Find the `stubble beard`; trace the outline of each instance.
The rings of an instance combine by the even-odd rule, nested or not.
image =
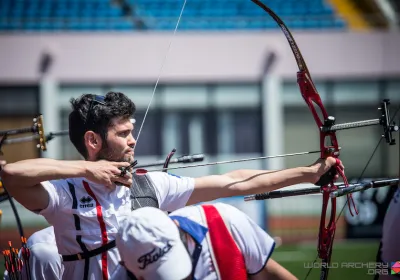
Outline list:
[[[102,147],[98,155],[97,160],[104,160],[118,162],[127,162],[132,163],[134,158],[133,157],[132,155],[128,155],[124,153],[122,156],[121,154],[116,152],[115,149],[112,149],[106,146],[107,147]]]

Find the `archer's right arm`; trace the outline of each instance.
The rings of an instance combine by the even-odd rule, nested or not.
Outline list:
[[[33,211],[38,211],[46,208],[49,202],[49,195],[41,183],[45,181],[78,177],[84,177],[94,182],[102,184],[108,187],[114,187],[116,182],[131,186],[131,176],[129,172],[123,177],[119,176],[120,172],[119,167],[124,167],[129,166],[129,163],[123,162],[117,162],[99,161],[95,162],[83,161],[69,161],[41,158],[39,159],[31,159],[5,165],[0,175],[5,186],[9,193],[13,197],[26,208]]]

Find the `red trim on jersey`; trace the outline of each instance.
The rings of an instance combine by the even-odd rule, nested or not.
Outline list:
[[[222,280],[247,280],[247,273],[244,258],[241,251],[239,249],[219,212],[213,205],[202,205],[207,222],[211,244],[220,274]]]
[[[102,208],[100,204],[95,195],[86,181],[83,181],[83,183],[84,187],[87,192],[95,201],[96,205],[97,217],[100,227],[101,231],[102,243],[103,246],[107,244],[108,242],[108,237],[106,229],[106,226],[103,217]],[[102,270],[103,280],[108,280],[108,274],[107,255],[107,251],[103,252],[102,252],[101,258],[102,262]]]

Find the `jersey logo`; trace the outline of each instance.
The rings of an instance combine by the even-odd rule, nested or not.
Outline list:
[[[92,204],[93,198],[89,196],[84,196],[80,198],[81,205],[80,203],[80,208],[87,208],[92,207],[94,206],[93,202]]]

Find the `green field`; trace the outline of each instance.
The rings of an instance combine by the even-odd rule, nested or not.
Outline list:
[[[300,279],[304,279],[309,269],[303,267],[307,264],[312,263],[316,256],[316,244],[308,244],[306,245],[290,245],[278,246],[272,256],[273,258],[293,273]],[[342,242],[336,241],[334,247],[332,258],[332,261],[340,264],[346,262],[374,262],[379,245],[379,241],[366,241]],[[329,279],[373,279],[373,275],[368,275],[368,268],[331,268],[329,272]],[[308,278],[310,280],[315,279],[319,279],[320,270],[315,268],[314,268]],[[0,260],[0,275],[3,275],[4,266],[3,259]]]
[[[373,275],[368,275],[368,268],[340,268],[342,266],[346,265],[350,266],[352,262],[362,263],[375,262],[377,251],[379,247],[379,241],[349,241],[343,242],[335,241],[331,262],[337,264],[339,268],[332,268],[329,271],[329,279],[373,279]],[[304,267],[311,264],[317,255],[316,244],[309,244],[305,245],[282,246],[277,248],[271,257],[289,270],[300,279],[304,279],[309,269]],[[320,269],[318,268],[313,268],[308,278],[310,280],[315,279],[319,279]]]

